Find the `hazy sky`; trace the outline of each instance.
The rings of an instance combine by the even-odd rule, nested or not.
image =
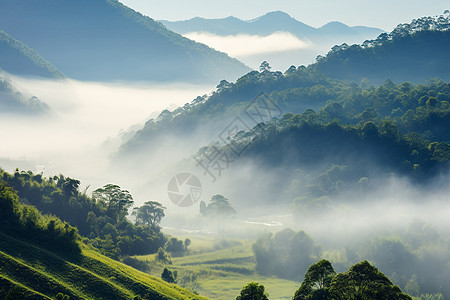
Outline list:
[[[254,18],[271,11],[278,10],[284,11],[298,20],[315,27],[319,27],[330,21],[340,21],[349,25],[363,25],[377,27],[389,31],[398,24],[408,22],[417,17],[428,15],[437,15],[450,8],[450,0],[344,0],[234,0],[223,1],[205,0],[167,0],[163,1],[157,0],[120,0],[125,4],[142,13],[158,20],[183,20],[198,16],[209,18],[222,18],[232,15],[246,20]]]

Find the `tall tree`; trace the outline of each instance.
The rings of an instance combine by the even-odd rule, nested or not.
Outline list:
[[[165,214],[164,210],[167,209],[162,204],[156,201],[146,201],[143,206],[139,207],[135,207],[133,210],[132,215],[136,217],[136,222],[135,220],[136,225],[142,225],[140,224],[148,225],[154,228],[158,228],[161,221]]]
[[[240,295],[236,297],[236,300],[268,300],[268,296],[265,292],[265,287],[255,282],[251,282],[244,286],[240,293]]]
[[[175,283],[176,279],[176,272],[175,274],[171,271],[166,268],[165,267],[161,275],[161,278],[165,281],[169,283]]]
[[[218,228],[218,236],[222,235],[222,238],[224,238],[225,224],[226,219],[236,215],[236,211],[230,204],[228,199],[223,196],[218,194],[213,196],[210,201],[211,202],[207,205],[202,201],[200,204],[200,211],[203,215],[208,217],[215,218],[217,222]]]
[[[271,68],[268,62],[267,61],[263,61],[260,66],[259,68],[260,72],[269,71],[270,71]]]
[[[117,185],[112,184],[108,184],[103,187],[96,189],[92,194],[92,196],[97,203],[102,204],[106,206],[110,217],[114,218],[118,223],[124,219],[128,214],[128,208],[130,208],[134,202],[131,194],[127,190],[123,190]]]
[[[365,299],[369,300],[386,299],[411,300],[412,298],[406,294],[402,293],[399,287],[394,285],[385,275],[367,261],[363,261],[353,266],[346,272],[336,275],[331,282],[329,291],[332,299],[340,300],[349,299]]]
[[[65,195],[69,197],[78,195],[78,191],[80,183],[80,181],[78,180],[67,177],[66,177],[62,185],[63,190],[65,194]]]
[[[294,294],[293,300],[318,299],[328,299],[329,292],[328,292],[331,282],[333,278],[336,274],[331,264],[328,260],[324,260],[324,259],[310,266],[300,287]]]

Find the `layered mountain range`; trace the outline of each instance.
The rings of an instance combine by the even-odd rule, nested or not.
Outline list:
[[[235,79],[250,68],[223,53],[218,52],[204,45],[192,41],[166,29],[162,24],[137,12],[115,0],[76,1],[62,0],[31,1],[21,0],[4,0],[0,5],[0,29],[32,48],[62,71],[68,77],[83,80],[106,81],[114,80],[161,81],[216,81],[224,78]],[[14,73],[23,74],[18,65],[14,65]]]

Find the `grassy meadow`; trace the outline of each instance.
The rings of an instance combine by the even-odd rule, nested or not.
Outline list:
[[[177,271],[177,284],[209,298],[214,299],[234,299],[239,293],[243,286],[250,282],[255,281],[264,285],[271,299],[290,299],[293,295],[296,289],[300,286],[299,282],[281,279],[274,277],[267,277],[257,274],[255,269],[256,265],[252,250],[252,241],[246,240],[229,240],[219,242],[213,238],[201,236],[190,237],[192,242],[189,255],[182,257],[175,257],[171,258],[171,263],[164,263],[158,260],[155,255],[139,256],[133,257],[141,261],[146,263],[148,267],[146,271],[155,276],[160,276],[165,267],[172,271]]]

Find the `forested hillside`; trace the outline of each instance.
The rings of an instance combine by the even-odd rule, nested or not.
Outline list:
[[[420,122],[405,120],[412,117],[413,111],[407,111],[417,107],[416,103],[426,108],[426,101],[432,97],[428,107],[432,106],[435,98],[444,101],[443,106],[445,111],[449,99],[447,90],[437,92],[419,91],[427,81],[437,77],[445,80],[449,78],[447,62],[450,61],[445,46],[448,42],[449,33],[448,28],[450,23],[448,13],[437,18],[427,17],[416,20],[409,24],[402,24],[389,34],[381,34],[375,41],[367,41],[361,45],[346,45],[336,46],[324,57],[320,57],[316,63],[309,66],[291,67],[283,73],[270,71],[270,65],[266,62],[262,63],[259,71],[253,71],[241,77],[234,83],[223,80],[217,85],[217,89],[210,95],[199,96],[191,102],[171,112],[166,110],[158,118],[149,120],[133,137],[124,143],[119,152],[122,157],[132,154],[136,155],[142,148],[152,152],[150,144],[172,137],[177,140],[178,146],[193,136],[203,136],[207,140],[211,140],[236,117],[242,115],[263,92],[279,107],[279,111],[272,116],[280,118],[282,113],[302,113],[307,109],[317,110],[328,103],[339,102],[346,98],[366,97],[365,102],[359,102],[359,107],[344,112],[355,116],[351,122],[344,117],[343,122],[355,123],[357,118],[370,118],[373,113],[379,116],[402,117],[409,128],[404,128],[405,124],[400,126],[404,133],[411,131],[427,131],[422,127],[430,121],[429,130],[442,132],[444,127],[440,124],[446,117],[440,113],[419,111],[416,117],[421,118]],[[417,90],[409,94],[405,91],[413,87],[413,83],[418,85]],[[375,101],[380,106],[377,111],[371,110],[371,104]],[[377,89],[376,94],[372,92],[380,83],[389,90]],[[393,93],[389,89],[396,84],[402,87]],[[332,110],[337,107],[333,104],[327,110]],[[254,121],[246,130],[256,125]],[[344,80],[351,80],[357,83],[351,83]],[[261,121],[270,121],[270,117]]]
[[[7,183],[16,190],[21,202],[32,205],[44,213],[54,215],[76,227],[83,238],[84,243],[91,245],[101,253],[114,259],[118,259],[131,255],[156,253],[161,248],[181,252],[185,251],[187,247],[169,249],[166,242],[173,239],[161,232],[159,223],[164,215],[164,208],[157,202],[147,203],[140,207],[144,210],[148,209],[150,214],[157,212],[157,221],[150,222],[138,214],[133,223],[127,217],[133,204],[133,199],[130,193],[113,184],[109,184],[95,190],[92,197],[88,196],[85,191],[79,191],[80,181],[72,178],[61,175],[48,178],[43,177],[42,174],[34,174],[30,171],[26,172],[17,170],[13,175],[0,170],[0,179]],[[170,243],[178,242],[176,238]]]
[[[15,39],[0,29],[0,69],[15,75],[38,76],[52,78],[63,78],[64,76],[60,71],[49,62],[38,54],[35,50],[29,47],[20,41]]]
[[[354,83],[330,79],[314,71],[301,67],[292,67],[284,73],[265,70],[261,72],[254,71],[242,77],[235,83],[222,82],[211,96],[199,97],[192,102],[171,112],[166,110],[155,120],[150,120],[128,142],[123,145],[119,153],[123,157],[131,157],[143,150],[152,151],[151,145],[172,136],[180,145],[185,141],[192,142],[192,137],[198,133],[210,139],[217,139],[217,135],[236,117],[246,117],[246,111],[256,103],[267,99],[278,108],[272,115],[261,118],[259,122],[271,121],[271,117],[281,118],[283,113],[302,114],[309,115],[310,120],[324,124],[339,119],[342,124],[363,125],[370,120],[380,125],[383,120],[391,121],[402,134],[414,132],[433,142],[449,141],[447,130],[449,102],[449,86],[444,81],[437,79],[424,84],[415,85],[407,82],[397,85],[389,80],[379,87],[373,86],[364,81],[359,85]],[[248,130],[258,123],[247,119],[247,128],[242,126],[241,130]]]
[[[215,81],[224,78],[235,78],[249,69],[240,62],[210,48],[202,44],[196,43],[168,30],[161,24],[127,7],[115,0],[47,1],[41,2],[22,0],[4,0],[0,5],[0,28],[36,50],[69,77],[82,80],[106,81],[110,80],[171,81]]]
[[[42,114],[49,111],[48,105],[35,96],[30,97],[25,95],[23,91],[19,91],[15,84],[6,76],[2,76],[0,73],[0,113],[6,114],[7,113],[17,113]]]
[[[434,77],[439,77],[446,81],[450,80],[450,75],[448,63],[450,59],[450,54],[446,50],[450,44],[450,15],[448,11],[439,17],[425,17],[414,20],[410,23],[398,25],[390,34],[384,33],[374,40],[368,40],[360,45],[349,45],[345,44],[333,47],[325,57],[318,57],[316,64],[311,67],[333,78],[352,80],[358,82],[367,77],[372,83],[380,83],[389,78],[397,83],[408,81],[418,83]]]
[[[229,57],[168,31],[163,25],[124,6],[116,0],[49,0],[43,1],[7,0],[0,2],[0,26],[15,37],[0,32],[0,43],[6,45],[5,59],[25,58],[26,64],[13,63],[14,70],[45,70],[57,78],[61,73],[20,40],[36,49],[71,77],[86,80],[221,80],[215,90],[175,109],[162,111],[159,116],[121,132],[117,139],[96,135],[95,145],[79,143],[73,138],[66,148],[51,147],[43,167],[31,162],[32,151],[23,151],[36,171],[0,169],[0,299],[205,299],[199,293],[215,299],[397,299],[438,300],[450,297],[450,237],[448,228],[450,161],[450,94],[449,53],[450,13],[412,21],[361,45],[338,45],[310,66],[292,66],[284,72],[273,72],[269,63],[263,60],[258,71],[252,71],[231,82],[224,79],[241,73],[246,67]],[[18,89],[13,81],[0,77],[0,111],[10,119],[4,122],[7,132],[15,130],[17,112],[48,112],[46,104]],[[107,102],[94,101],[100,110],[82,114],[74,123],[57,123],[48,117],[49,129],[57,133],[44,138],[44,142],[62,144],[73,136],[62,126],[60,141],[54,124],[70,124],[88,136],[96,130],[83,117],[96,118],[99,114],[125,118],[126,111],[108,115],[108,109],[117,103],[107,98]],[[45,169],[77,164],[86,178],[86,174],[104,186],[91,187],[63,174],[49,175]],[[4,139],[4,144],[25,140],[29,149],[41,135],[25,134],[14,141]],[[291,23],[295,22],[276,12],[258,20]],[[343,28],[336,22],[322,28],[329,35]],[[68,119],[81,109],[81,104],[64,114]],[[32,118],[19,116],[39,130]],[[20,162],[22,158],[8,157],[7,162]],[[275,296],[266,293],[264,285],[274,291]],[[62,100],[58,107],[71,106]],[[112,148],[118,150],[107,158]]]
[[[155,278],[106,257],[81,242],[81,238],[74,227],[54,216],[43,216],[35,207],[20,203],[17,192],[3,182],[0,182],[0,296],[4,299],[56,299],[88,299],[92,298],[99,299],[202,299],[188,291]],[[33,185],[36,192],[42,180],[40,176],[36,176],[33,181],[24,181],[25,176],[19,176],[18,180]],[[51,197],[46,197],[47,202],[52,200],[59,201],[64,201],[53,193]],[[72,206],[71,214],[80,217],[84,216]],[[47,184],[45,189],[50,191],[52,186]],[[28,199],[33,199],[32,194],[27,194]],[[55,206],[54,213],[60,213]],[[66,192],[70,189],[66,184]],[[77,201],[72,198],[72,203]],[[56,187],[53,192],[57,192]]]

